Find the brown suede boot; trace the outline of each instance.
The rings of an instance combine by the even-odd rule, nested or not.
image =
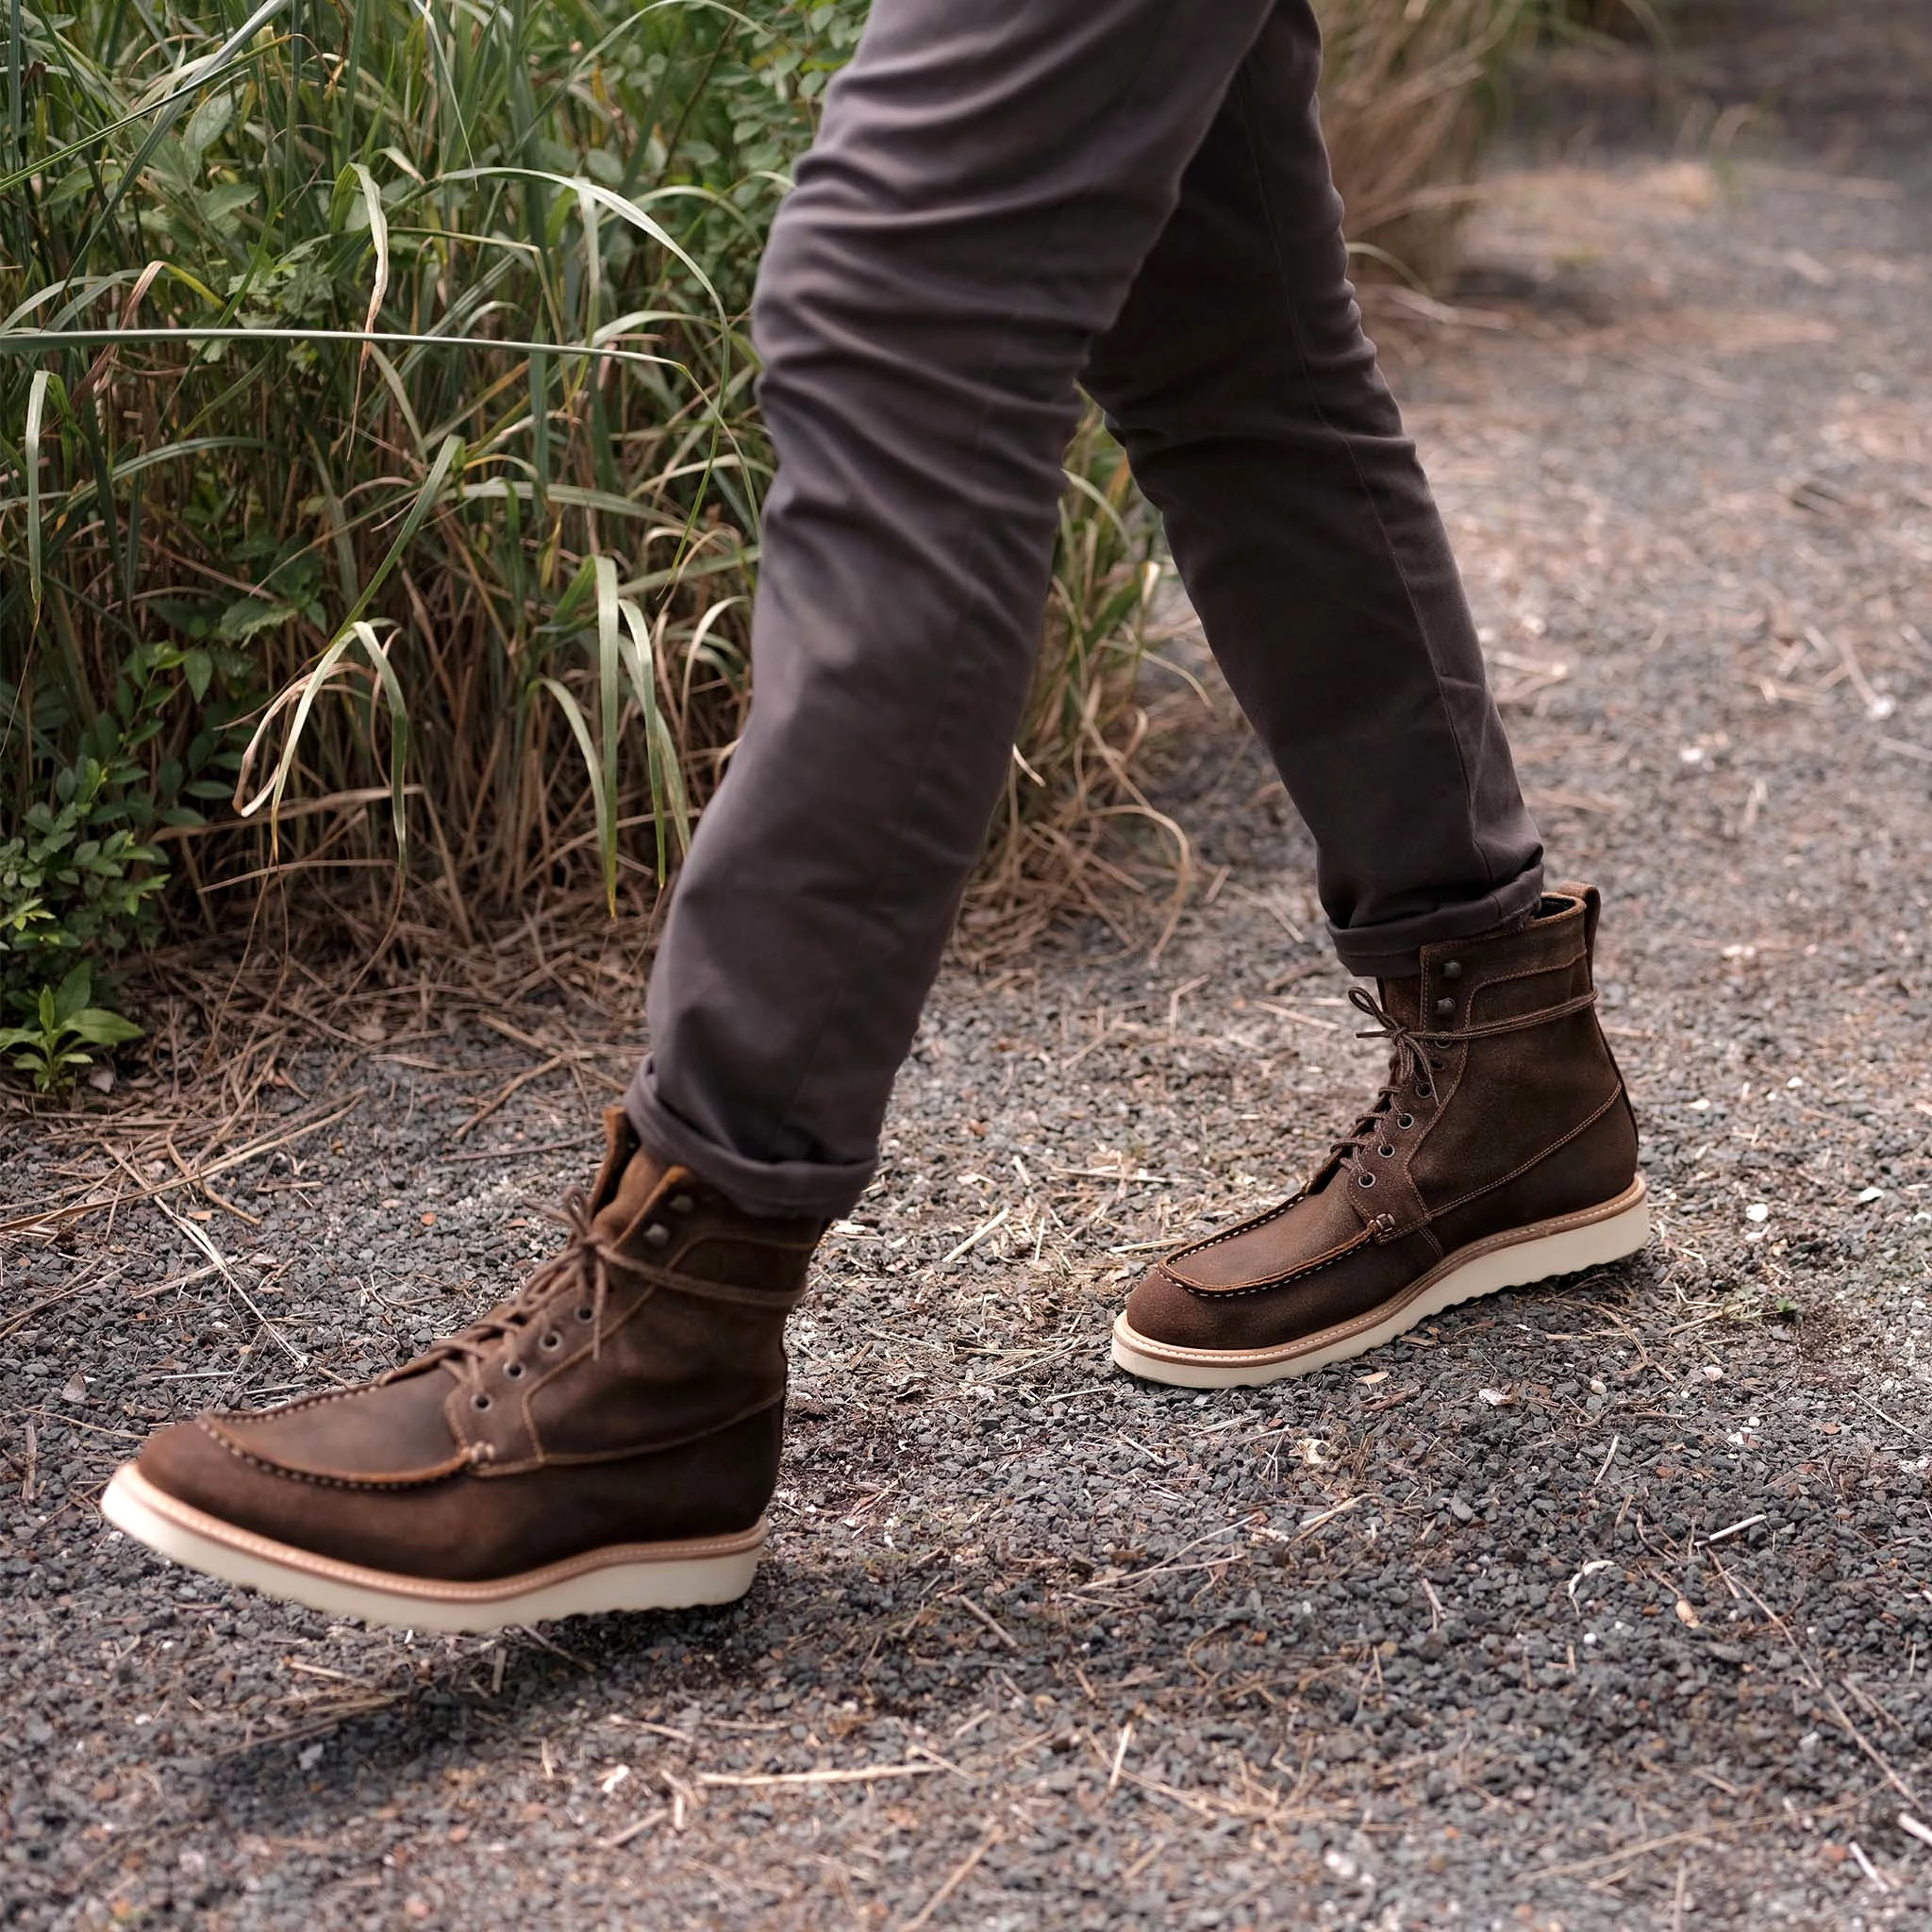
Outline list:
[[[1138,1283],[1113,1330],[1115,1364],[1152,1381],[1199,1389],[1269,1384],[1366,1352],[1459,1301],[1607,1263],[1641,1248],[1649,1231],[1634,1116],[1595,1014],[1591,962],[1600,900],[1595,889],[1572,885],[1548,893],[1526,924],[1423,949],[1420,977],[1381,982],[1381,1006],[1359,991],[1350,995],[1392,1043],[1391,1076],[1371,1109],[1297,1196],[1275,1210],[1171,1254]]]
[[[109,1522],[159,1553],[211,1575],[368,1622],[442,1630],[483,1630],[575,1613],[727,1602],[748,1590],[766,1534],[765,1507],[776,1479],[786,1378],[783,1324],[800,1295],[822,1223],[745,1216],[682,1168],[665,1168],[640,1148],[624,1113],[608,1113],[608,1151],[592,1196],[566,1198],[572,1239],[505,1307],[378,1380],[258,1412],[217,1412],[158,1433],[111,1481],[101,1506]]]

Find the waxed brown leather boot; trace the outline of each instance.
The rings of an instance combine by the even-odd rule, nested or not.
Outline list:
[[[204,1573],[335,1613],[420,1629],[481,1630],[575,1613],[725,1602],[748,1590],[766,1534],[765,1507],[776,1480],[786,1377],[783,1324],[800,1295],[822,1223],[746,1216],[682,1168],[662,1166],[639,1146],[625,1114],[607,1114],[608,1155],[592,1193],[566,1197],[569,1242],[508,1302],[471,1328],[376,1380],[260,1412],[216,1412],[160,1432],[113,1478],[102,1502],[108,1522],[160,1553]]]
[[[1637,1129],[1623,1083],[1593,1009],[1592,954],[1600,900],[1594,887],[1568,886],[1548,892],[1527,924],[1423,949],[1420,977],[1381,982],[1381,1002],[1351,993],[1391,1044],[1391,1078],[1349,1138],[1339,1143],[1302,1192],[1273,1211],[1172,1253],[1138,1283],[1113,1330],[1115,1364],[1147,1379],[1191,1388],[1260,1386],[1366,1352],[1457,1302],[1599,1265],[1641,1249],[1649,1235],[1644,1182],[1637,1174]]]

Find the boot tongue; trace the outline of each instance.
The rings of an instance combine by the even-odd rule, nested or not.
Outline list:
[[[1402,1025],[1413,1029],[1421,1026],[1422,979],[1419,974],[1396,978],[1388,978],[1377,981],[1381,1002],[1387,1011]]]
[[[594,1212],[592,1225],[603,1239],[615,1244],[631,1229],[663,1182],[667,1170],[641,1147],[635,1150]]]

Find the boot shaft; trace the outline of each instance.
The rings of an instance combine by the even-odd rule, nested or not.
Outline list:
[[[1403,1138],[1400,1183],[1377,1206],[1400,1233],[1511,1180],[1589,1135],[1607,1184],[1635,1169],[1635,1128],[1623,1083],[1595,1011],[1593,952],[1600,900],[1593,886],[1553,890],[1527,922],[1516,929],[1424,948],[1413,995],[1429,1091],[1418,1095],[1416,1129]],[[1583,1198],[1593,1198],[1588,1177],[1579,1180]]]

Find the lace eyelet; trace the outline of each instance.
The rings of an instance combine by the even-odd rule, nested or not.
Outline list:
[[[590,1324],[594,1318],[594,1309],[587,1305],[579,1307],[575,1310],[575,1319],[581,1324]]]
[[[545,1351],[554,1351],[560,1347],[562,1338],[556,1331],[550,1331],[541,1336],[540,1344]]]
[[[1382,1158],[1393,1158],[1397,1150],[1391,1145],[1382,1145],[1377,1150]]]
[[[1431,1054],[1429,1058],[1429,1063],[1432,1068],[1439,1071],[1442,1069],[1445,1063],[1441,1058]]]
[[[1374,1176],[1371,1174],[1364,1173],[1357,1175],[1358,1185],[1364,1188],[1372,1188],[1374,1184]]]
[[[479,1392],[473,1396],[472,1407],[478,1411],[486,1411],[492,1406],[491,1397],[486,1393]]]
[[[1415,1124],[1414,1117],[1407,1113],[1402,1113],[1397,1116],[1395,1124],[1398,1129],[1407,1130],[1412,1127]]]
[[[517,1380],[522,1379],[525,1372],[525,1367],[521,1362],[512,1361],[505,1366],[504,1374],[506,1378],[511,1380]]]

